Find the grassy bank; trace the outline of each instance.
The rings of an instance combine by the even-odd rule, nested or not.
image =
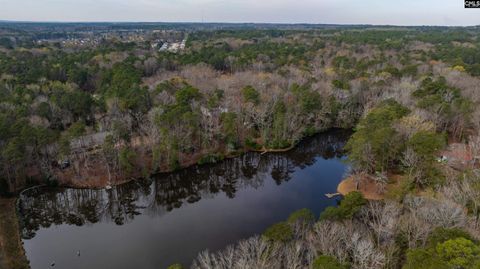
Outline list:
[[[20,236],[19,226],[15,206],[15,199],[11,198],[0,198],[0,268],[11,269],[19,269],[30,268],[29,263],[25,255]]]

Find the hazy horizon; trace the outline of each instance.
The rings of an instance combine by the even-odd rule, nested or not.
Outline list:
[[[264,24],[279,25],[323,25],[330,26],[328,25],[337,26],[360,26],[399,27],[424,27],[422,26],[431,27],[475,27],[480,26],[480,24],[464,25],[438,25],[430,24],[432,25],[424,24],[379,24],[357,23],[332,23],[324,22],[326,23],[296,22],[248,22],[250,21],[241,22],[204,21],[135,21],[103,21],[99,20],[95,21],[57,21],[51,20],[53,21],[27,20],[6,20],[0,19],[0,23],[33,23],[31,24],[40,23],[65,24],[87,24],[91,23],[93,24],[97,23],[116,24],[156,24],[154,23],[163,24],[218,24],[256,24],[260,25]]]
[[[357,1],[335,0],[323,0],[319,1],[311,0],[266,0],[262,1],[248,0],[141,0],[134,1],[126,0],[1,0],[0,20],[7,21],[36,22],[155,22],[181,23],[183,22],[228,23],[319,24],[334,24],[355,25],[359,24],[378,25],[413,26],[427,25],[434,26],[471,26],[480,25],[480,9],[465,9],[463,0],[406,0],[396,3],[392,1],[373,0]]]

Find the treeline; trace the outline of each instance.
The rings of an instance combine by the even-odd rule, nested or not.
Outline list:
[[[460,139],[466,138],[479,126],[475,118],[478,98],[472,87],[476,82],[474,67],[478,63],[475,57],[453,62],[454,54],[458,46],[478,49],[475,29],[356,29],[323,30],[254,30],[195,32],[190,34],[187,49],[179,53],[159,52],[151,47],[149,41],[132,43],[106,42],[93,49],[63,49],[52,45],[33,48],[13,48],[0,50],[0,163],[2,167],[2,189],[12,192],[38,180],[71,185],[100,186],[159,171],[168,171],[196,163],[212,162],[248,150],[273,150],[290,148],[305,136],[334,127],[352,128],[366,111],[388,99],[395,99],[421,121],[432,122],[433,130]],[[439,36],[453,33],[459,38],[439,44],[433,36],[428,41],[424,35]],[[405,45],[393,47],[384,44],[398,41]],[[402,115],[388,123],[394,125],[406,115]],[[388,165],[393,167],[400,161],[388,159]]]

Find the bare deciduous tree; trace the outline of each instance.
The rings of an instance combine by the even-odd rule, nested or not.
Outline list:
[[[385,202],[371,201],[368,205],[361,210],[360,216],[364,223],[368,225],[372,229],[376,236],[378,245],[386,245],[390,243],[393,239],[397,230],[401,208],[397,203],[389,201],[390,202]]]
[[[421,161],[419,156],[418,155],[412,148],[408,147],[404,152],[403,154],[402,163],[404,165],[408,172],[408,177],[414,181],[415,183],[420,185],[425,183],[422,179],[422,173],[421,169],[418,169],[418,165],[419,165]]]
[[[480,205],[480,191],[476,186],[478,180],[475,176],[467,177],[465,174],[462,180],[450,180],[448,185],[441,188],[440,191],[446,198],[466,208],[468,207],[471,212],[473,216],[473,220],[474,228],[477,229],[479,225]],[[474,177],[473,179],[470,177]]]
[[[257,236],[241,241],[237,244],[228,247],[223,251],[216,253],[211,253],[207,251],[201,252],[194,262],[192,268],[195,269],[271,269],[281,268],[281,253],[282,253],[280,245],[270,243]]]
[[[422,220],[417,214],[413,213],[408,213],[401,216],[399,229],[406,238],[408,243],[408,248],[414,248],[425,245],[426,240],[429,234],[433,228],[427,223]]]

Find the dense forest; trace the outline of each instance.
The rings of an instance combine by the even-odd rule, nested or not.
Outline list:
[[[195,164],[213,163],[249,151],[280,151],[290,149],[305,137],[333,128],[353,129],[354,133],[345,147],[356,187],[372,182],[383,199],[379,201],[367,201],[363,192],[351,192],[335,207],[326,208],[318,221],[308,209],[295,212],[286,220],[267,229],[263,235],[248,239],[217,253],[202,252],[193,264],[194,268],[480,268],[480,176],[478,172],[480,155],[480,28],[414,27],[299,27],[295,29],[275,28],[183,29],[168,36],[186,40],[185,49],[175,52],[157,50],[151,37],[127,41],[118,38],[100,39],[95,47],[66,47],[60,42],[35,42],[33,35],[11,27],[0,28],[0,32],[9,37],[0,40],[0,194],[12,194],[32,185],[41,184],[93,188],[114,185],[154,173],[171,171]],[[441,155],[453,145],[461,145],[465,148],[460,163],[452,163]]]

